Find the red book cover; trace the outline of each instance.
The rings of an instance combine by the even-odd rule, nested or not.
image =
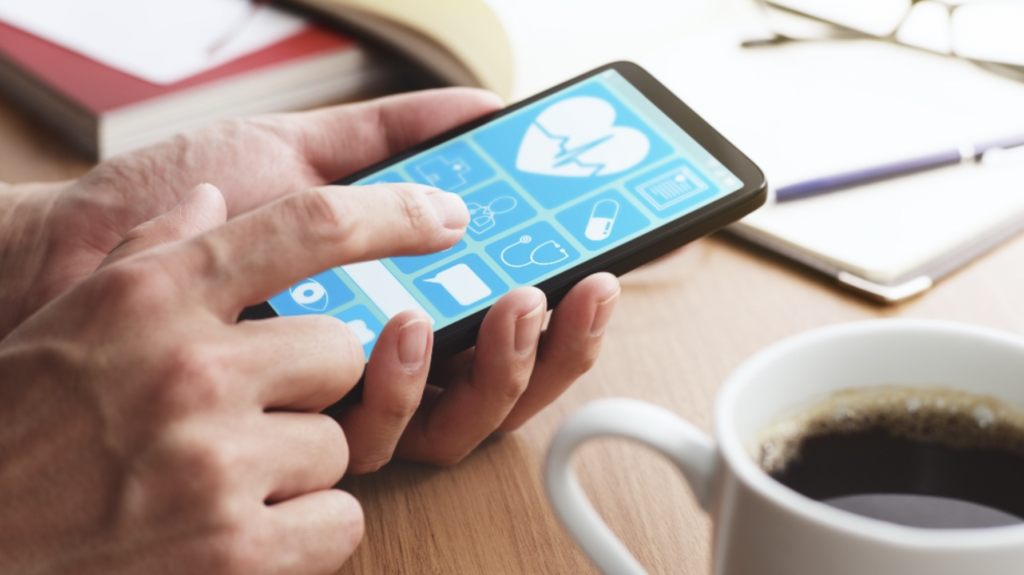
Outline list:
[[[352,40],[333,31],[313,25],[293,36],[277,43],[204,72],[170,85],[157,85],[117,70],[0,21],[0,56],[19,66],[72,101],[98,116],[119,108],[265,68],[355,46]]]

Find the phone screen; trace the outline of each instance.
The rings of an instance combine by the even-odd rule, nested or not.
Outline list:
[[[353,182],[353,186],[390,182],[417,182],[460,194],[469,208],[470,220],[464,238],[448,250],[430,255],[399,257],[343,266],[306,279],[268,301],[278,315],[326,314],[338,317],[356,332],[368,357],[386,320],[407,309],[421,309],[433,319],[435,331],[490,306],[503,294],[519,286],[534,285],[698,209],[744,186],[740,179],[702,147],[616,70],[609,69]]]

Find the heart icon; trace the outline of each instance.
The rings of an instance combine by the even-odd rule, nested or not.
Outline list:
[[[630,127],[615,125],[616,113],[614,107],[603,99],[587,96],[580,96],[559,101],[545,109],[528,128],[520,146],[516,161],[516,168],[521,171],[545,175],[572,177],[604,176],[626,170],[640,163],[646,156],[650,148],[650,140],[640,131]]]

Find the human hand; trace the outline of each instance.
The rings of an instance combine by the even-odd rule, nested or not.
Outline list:
[[[592,366],[597,357],[620,291],[616,277],[602,272],[577,283],[554,311],[546,331],[542,331],[546,307],[545,295],[537,288],[523,287],[506,294],[490,309],[480,329],[476,346],[431,368],[429,354],[431,338],[429,319],[409,314],[398,316],[386,325],[375,345],[367,367],[362,395],[358,402],[335,413],[350,440],[349,474],[376,471],[393,457],[442,465],[456,464],[494,432],[513,431],[554,400]]]
[[[333,266],[402,253],[427,253],[449,248],[461,237],[469,217],[459,197],[409,183],[404,185],[313,189],[295,194],[227,222],[225,200],[212,185],[199,186],[170,212],[132,231],[99,270],[21,324],[0,343],[0,561],[5,573],[169,573],[331,573],[350,555],[362,535],[362,516],[357,501],[332,487],[341,477],[347,464],[346,438],[338,424],[318,411],[338,400],[359,380],[365,361],[360,343],[344,323],[325,316],[282,317],[263,321],[234,323],[242,307],[262,301],[299,280]]]
[[[0,200],[6,199],[8,206],[0,206],[0,322],[0,339],[42,306],[87,277],[131,229],[168,211],[198,182],[213,182],[224,195],[228,219],[298,190],[328,184],[442,132],[502,107],[499,98],[482,90],[453,88],[418,92],[298,114],[281,114],[222,122],[101,163],[80,181],[56,185],[0,187]]]
[[[13,301],[13,305],[0,306],[0,338],[4,332],[4,310],[21,311],[21,317],[5,321],[10,327],[88,275],[132,227],[169,208],[196,181],[214,181],[224,188],[228,218],[304,186],[326,183],[500,106],[494,96],[475,90],[451,89],[392,97],[366,104],[225,123],[104,163],[82,180],[56,194],[48,221],[52,232],[38,234],[39,257],[20,256],[20,261],[39,266],[8,276],[26,279],[20,289],[0,288],[0,303]],[[400,457],[442,464],[457,462],[493,431],[514,429],[555,398],[594,363],[619,290],[616,280],[606,273],[583,281],[564,298],[542,339],[543,293],[533,288],[514,290],[494,306],[481,328],[477,347],[436,367],[428,382],[429,361],[407,355],[413,350],[429,350],[433,336],[420,317],[406,313],[394,318],[380,336],[367,371],[366,386],[361,402],[339,414],[352,445],[352,472],[372,471],[387,462],[396,451]],[[32,254],[34,249],[20,248],[19,254]]]

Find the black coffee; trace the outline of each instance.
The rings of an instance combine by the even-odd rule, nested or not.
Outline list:
[[[767,429],[751,451],[762,468],[777,481],[804,495],[856,513],[903,524],[926,527],[986,527],[1024,522],[1024,416],[994,399],[951,391],[898,388],[880,388],[841,393],[810,411]]]

